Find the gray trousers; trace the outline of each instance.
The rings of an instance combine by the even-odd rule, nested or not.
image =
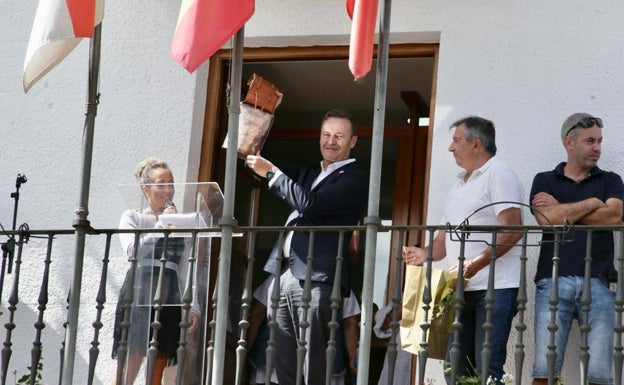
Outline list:
[[[297,349],[303,347],[307,349],[303,362],[303,384],[312,385],[320,385],[325,384],[326,368],[326,356],[325,352],[330,335],[330,330],[328,326],[332,316],[331,300],[332,284],[321,282],[312,282],[311,288],[309,307],[307,311],[307,320],[308,326],[302,335],[300,326],[303,320],[303,290],[304,282],[294,277],[289,268],[285,268],[280,277],[280,297],[275,320],[277,324],[277,328],[275,332],[276,353],[275,370],[280,384],[296,384],[297,370]],[[271,320],[272,309],[270,303],[268,307],[269,320]],[[339,309],[337,319],[340,324],[343,317]],[[343,348],[337,346],[337,350]],[[273,292],[270,288],[269,293]]]

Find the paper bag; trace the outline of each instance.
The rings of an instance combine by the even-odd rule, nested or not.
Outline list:
[[[240,104],[241,112],[239,118],[239,122],[237,148],[237,154],[239,158],[246,159],[247,155],[254,155],[261,150],[264,143],[269,133],[270,128],[273,121],[273,115],[267,112],[241,102]],[[226,135],[222,148],[227,148],[228,136]]]
[[[429,305],[428,317],[427,322],[431,324],[427,334],[428,352],[428,358],[445,359],[448,339],[452,332],[452,324],[454,320],[454,288],[457,277],[445,270],[432,267],[431,276],[431,292],[432,300]],[[426,323],[423,299],[426,285],[426,267],[420,266],[407,265],[403,297],[402,318],[400,327],[401,349],[417,355],[421,347],[420,345],[423,341],[423,331],[420,324]]]

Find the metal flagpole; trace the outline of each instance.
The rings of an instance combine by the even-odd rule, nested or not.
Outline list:
[[[372,323],[373,294],[375,259],[377,236],[377,226],[380,225],[379,210],[381,171],[387,86],[387,69],[389,45],[389,35],[391,0],[384,0],[380,21],[380,27],[377,57],[376,90],[372,142],[370,173],[369,199],[368,212],[363,224],[367,225],[366,234],[366,240],[364,274],[363,280],[362,307],[359,351],[357,377],[357,384],[368,384]]]
[[[94,130],[94,126],[99,100],[98,88],[101,38],[101,23],[94,28],[94,35],[90,42],[89,71],[88,89],[85,124],[83,132],[82,155],[82,165],[80,183],[80,198],[73,225],[76,230],[75,252],[74,256],[72,277],[69,295],[69,305],[63,357],[62,378],[61,383],[65,385],[72,385],[74,368],[80,300],[84,257],[85,235],[92,229],[87,219],[91,172]]]
[[[212,370],[212,385],[223,385],[223,377],[225,357],[225,342],[227,322],[227,314],[228,304],[233,230],[237,223],[234,217],[235,188],[236,172],[238,131],[240,110],[242,69],[243,58],[244,26],[234,35],[231,62],[231,79],[230,96],[228,110],[228,136],[224,188],[224,201],[223,216],[219,223],[221,227],[221,245],[219,257],[217,285],[216,328],[214,347],[214,358]]]

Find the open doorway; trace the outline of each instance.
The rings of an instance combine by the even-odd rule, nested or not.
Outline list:
[[[271,132],[262,151],[263,156],[275,161],[302,164],[314,164],[321,161],[318,144],[320,120],[329,109],[338,108],[351,112],[358,126],[359,142],[351,154],[367,172],[370,167],[371,141],[375,94],[375,70],[359,82],[354,82],[347,66],[348,47],[289,47],[246,49],[244,53],[243,82],[254,72],[278,86],[284,93],[283,103],[277,108]],[[387,224],[424,224],[430,145],[428,141],[434,101],[437,56],[438,48],[437,44],[417,45],[390,46],[382,170],[380,185],[380,219]],[[226,87],[229,73],[229,51],[221,51],[211,59],[199,181],[223,181],[225,153],[221,148],[227,129]],[[236,192],[235,217],[240,225],[266,225],[281,226],[290,212],[287,207],[250,176],[239,161]],[[377,255],[376,283],[386,281],[385,285],[376,285],[374,301],[378,306],[383,306],[389,296],[394,280],[394,256],[401,245],[388,237],[377,241],[391,251],[385,255]],[[270,234],[257,237],[255,250],[257,285],[263,280],[261,270],[275,240]],[[245,239],[239,239],[233,249],[241,258],[245,257]],[[361,284],[361,271],[351,271],[356,292]],[[239,264],[233,261],[233,276],[244,277],[244,271],[236,271],[236,267],[246,267],[243,258]],[[418,243],[419,234],[409,234],[405,241],[408,245]],[[231,298],[236,298],[236,288],[231,288]],[[234,309],[239,309],[238,304],[229,304]],[[360,241],[363,248],[364,237],[360,237]],[[248,91],[244,85],[243,96]],[[375,371],[371,367],[371,378]]]

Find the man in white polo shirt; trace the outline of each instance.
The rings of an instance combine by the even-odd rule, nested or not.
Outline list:
[[[469,225],[522,225],[522,206],[511,202],[523,202],[523,190],[518,177],[508,165],[496,156],[495,133],[494,123],[486,119],[473,116],[456,121],[451,127],[454,131],[449,151],[454,155],[457,165],[464,169],[449,192],[441,223],[459,225],[469,216]],[[488,282],[492,235],[488,233],[473,232],[465,243],[463,275],[468,281],[464,294],[465,302],[460,319],[462,326],[459,337],[460,360],[457,375],[480,375],[483,369],[481,354],[485,337],[486,309],[485,297]],[[518,292],[520,264],[520,247],[514,246],[522,236],[521,232],[497,233],[495,253],[494,306],[491,312],[492,327],[489,339],[491,354],[487,376],[500,383],[504,373],[503,367],[506,360],[506,346],[513,318],[517,311],[516,297]],[[461,243],[456,236],[441,230],[428,248],[404,247],[405,263],[419,265],[424,263],[429,247],[433,247],[433,259],[437,261],[447,257],[452,259],[450,271],[457,272]],[[451,339],[447,353],[447,362],[449,357]]]

